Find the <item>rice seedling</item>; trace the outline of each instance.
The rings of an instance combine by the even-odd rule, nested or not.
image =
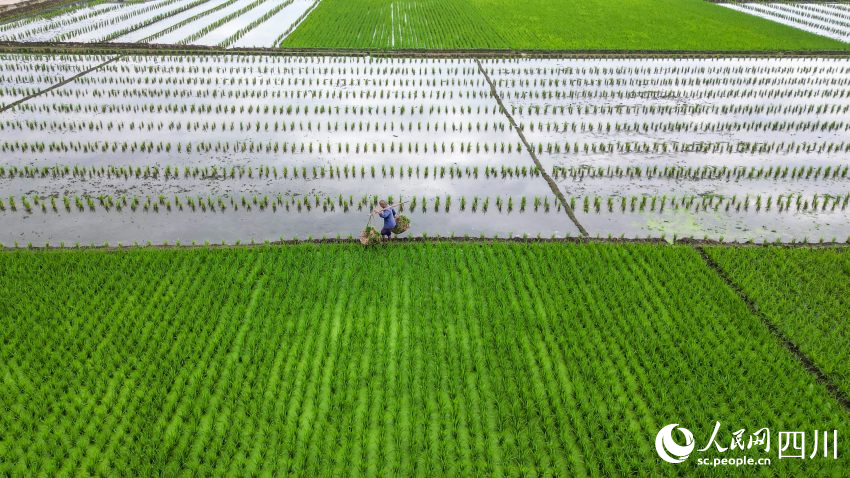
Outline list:
[[[192,473],[296,474],[314,476],[331,467],[365,475],[381,466],[388,473],[405,477],[427,469],[429,474],[520,474],[527,466],[551,475],[615,475],[626,466],[641,475],[663,474],[666,465],[658,460],[624,461],[597,440],[601,429],[629,450],[646,446],[646,439],[614,426],[597,412],[602,405],[615,414],[650,422],[671,413],[670,403],[649,399],[635,412],[635,390],[660,390],[671,378],[653,373],[637,373],[633,391],[605,371],[613,366],[597,350],[622,350],[614,359],[624,367],[664,349],[675,363],[747,362],[748,368],[680,368],[692,386],[680,394],[677,412],[699,438],[710,436],[717,415],[725,412],[729,422],[748,427],[776,409],[793,411],[774,418],[777,429],[802,429],[814,420],[824,428],[847,431],[842,408],[821,386],[808,389],[813,380],[740,301],[728,301],[728,291],[692,248],[684,246],[585,244],[407,244],[384,248],[379,255],[358,245],[335,244],[270,247],[262,239],[230,242],[260,246],[180,249],[146,247],[119,251],[10,252],[0,255],[0,275],[15,277],[21,287],[8,289],[6,320],[21,338],[6,345],[23,366],[34,368],[56,363],[89,363],[84,367],[55,367],[45,393],[24,385],[7,390],[4,398],[14,410],[31,408],[39,392],[43,403],[57,403],[55,428],[39,427],[39,414],[24,414],[4,426],[21,444],[6,451],[13,471],[41,470],[54,475],[74,460],[79,470],[134,474],[182,469]],[[382,325],[383,316],[358,305],[384,283],[379,271],[403,262],[417,266],[398,270],[398,304],[419,304],[416,320],[404,320],[404,308],[394,309],[400,320]],[[334,327],[297,327],[279,317],[294,317],[303,324],[321,324],[321,310],[303,306],[318,298],[337,294],[347,291],[336,312],[347,332],[330,341],[323,338]],[[779,474],[840,473],[840,463],[832,460],[780,460],[773,465]],[[481,443],[498,443],[502,456],[524,457],[519,461],[471,458],[478,452],[470,430],[479,430]],[[145,343],[155,353],[128,360],[125,349],[104,346],[105,337],[118,333],[124,344]],[[831,264],[827,276],[806,279],[812,290],[831,280],[842,258],[805,259],[805,264]],[[368,449],[369,436],[394,444],[398,453],[384,455],[381,465]],[[103,401],[64,401],[81,379]],[[104,308],[117,284],[134,296],[120,311]],[[39,313],[66,334],[46,334],[26,325]],[[446,378],[468,376],[471,369],[478,378],[446,395]],[[464,314],[470,305],[465,289],[493,296],[476,304],[477,314]],[[376,424],[367,409],[352,413],[363,402],[394,420]],[[657,292],[685,282],[689,290],[660,300]],[[113,371],[135,375],[133,384],[114,385]],[[420,432],[440,425],[439,440],[419,440]],[[130,419],[127,427],[102,429],[90,425]],[[530,339],[537,339],[536,367],[528,366]],[[468,344],[481,360],[463,359],[459,344]],[[764,398],[730,410],[726,404],[757,395]],[[232,440],[235,430],[249,430],[250,440]],[[356,364],[328,373],[327,362]],[[101,310],[100,327],[92,328],[91,313]],[[51,443],[56,432],[79,439]],[[80,312],[70,316],[55,313],[60,305]],[[163,457],[153,444],[169,446],[173,453]],[[617,310],[650,310],[656,313],[624,315]],[[82,294],[66,294],[69,283],[81,287]],[[202,437],[209,446],[195,447],[190,437]],[[196,357],[195,368],[181,366],[187,356]],[[315,433],[304,434],[303,421],[310,420]],[[229,420],[213,427],[214,418],[225,413]],[[559,281],[551,281],[552,269],[565,272]],[[211,373],[192,380],[198,366]],[[43,270],[66,270],[65,274],[44,276]],[[578,393],[561,394],[567,381]],[[70,336],[77,339],[76,347],[64,346]],[[801,386],[812,400],[799,400]],[[208,294],[193,294],[204,287],[212,287]],[[787,284],[755,276],[775,286]],[[836,296],[825,291],[814,300]],[[503,236],[530,239],[533,234]],[[594,399],[592,390],[608,390]],[[701,333],[712,322],[713,334]],[[90,267],[70,267],[85,260]],[[209,347],[219,341],[232,347]],[[182,300],[163,301],[164,294]]]

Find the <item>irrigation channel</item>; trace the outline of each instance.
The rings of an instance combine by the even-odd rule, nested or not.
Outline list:
[[[706,238],[721,241],[844,242],[850,235],[848,152],[850,60],[842,57],[662,57],[462,58],[383,56],[250,55],[241,53],[105,50],[93,54],[0,53],[0,241],[5,245],[232,242],[355,236],[378,197],[410,200],[404,212],[413,220],[412,235],[492,237]]]

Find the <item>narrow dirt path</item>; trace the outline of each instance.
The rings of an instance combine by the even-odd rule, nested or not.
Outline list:
[[[588,233],[578,220],[572,208],[559,188],[557,184],[548,173],[539,160],[533,148],[526,138],[523,132],[518,126],[514,119],[504,105],[497,91],[495,84],[481,63],[479,59],[474,59],[480,73],[484,76],[490,87],[491,96],[495,99],[500,109],[518,135],[542,176],[546,181],[553,193],[561,202],[566,212],[570,219],[577,228],[583,237],[589,237]]]

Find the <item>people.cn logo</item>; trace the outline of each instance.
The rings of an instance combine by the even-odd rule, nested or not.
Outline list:
[[[695,447],[695,442],[692,433],[687,429],[680,427],[678,428],[686,440],[684,445],[679,445],[673,438],[673,432],[678,426],[678,424],[671,424],[664,427],[658,432],[655,442],[656,450],[659,456],[668,463],[681,463],[687,459]]]

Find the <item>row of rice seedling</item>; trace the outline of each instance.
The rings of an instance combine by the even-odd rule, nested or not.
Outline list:
[[[836,105],[830,101],[825,103],[802,105],[798,104],[776,105],[768,105],[739,104],[729,103],[725,104],[665,105],[648,105],[644,104],[628,105],[596,105],[554,107],[550,110],[536,106],[525,108],[526,114],[539,116],[546,112],[554,116],[566,114],[573,115],[603,115],[612,116],[615,120],[619,116],[631,115],[636,116],[717,114],[749,115],[758,114],[795,114],[799,115],[810,114],[818,115],[839,114],[847,112],[846,105]],[[523,107],[511,106],[510,112],[523,114]]]
[[[197,212],[235,210],[251,208],[303,212],[315,208],[327,212],[339,208],[346,212],[353,210],[362,211],[377,204],[379,195],[362,195],[356,201],[354,195],[332,197],[328,195],[298,195],[278,193],[254,195],[206,195],[186,196],[161,194],[157,196],[120,195],[114,196],[110,194],[92,195],[87,194],[52,196],[28,195],[0,199],[0,211],[22,212],[31,213],[35,210],[48,211],[94,211],[99,208],[109,211],[158,211],[187,210]],[[714,194],[677,196],[673,195],[591,196],[569,196],[570,209],[588,212],[666,212],[664,210],[746,212],[826,212],[845,211],[850,203],[850,194],[815,194],[807,197],[800,193],[774,195],[747,194],[740,197]],[[512,212],[562,211],[560,200],[537,196],[530,199],[526,196],[495,196],[491,204],[490,197],[455,196],[455,203],[450,195],[429,198],[413,196],[407,205],[398,209],[413,212],[450,212],[454,210],[485,213],[490,210]]]
[[[745,437],[766,426],[773,432],[772,445],[701,453],[706,458],[768,457],[774,474],[841,474],[841,459],[778,459],[777,431],[812,431],[812,427],[849,432],[842,406],[774,338],[690,247],[589,244],[449,244],[419,243],[372,250],[350,245],[100,251],[13,252],[0,253],[0,296],[6,306],[1,357],[8,371],[0,399],[10,411],[0,415],[4,455],[0,473],[15,475],[77,473],[151,476],[163,474],[320,476],[325,474],[444,475],[670,476],[699,469],[695,457],[673,468],[656,456],[652,437],[667,423],[682,423],[702,448],[720,420],[717,442],[727,447],[741,428]],[[375,306],[374,290],[394,288],[386,307]],[[689,284],[686,292],[674,293],[677,284]],[[389,280],[380,272],[398,268]],[[671,384],[689,384],[664,394]],[[695,362],[725,366],[689,366]],[[668,362],[688,366],[658,367]]]
[[[69,152],[94,153],[101,152],[121,153],[153,152],[197,154],[218,153],[239,153],[310,154],[316,153],[361,154],[426,154],[430,153],[469,154],[508,153],[523,154],[522,143],[513,144],[449,142],[433,143],[406,142],[374,143],[320,143],[280,143],[276,142],[260,143],[253,141],[246,141],[230,143],[180,142],[173,144],[169,142],[155,144],[151,141],[115,142],[102,141],[76,142],[31,142],[24,143],[17,141],[12,142],[4,141],[0,146],[0,152],[20,153]]]
[[[0,200],[0,212],[21,212],[29,214],[39,210],[44,213],[112,211],[119,212],[170,212],[174,211],[199,212],[250,211],[255,210],[277,212],[333,212],[339,210],[343,212],[368,212],[378,204],[379,195],[363,195],[356,198],[352,195],[333,197],[329,195],[309,194],[299,195],[279,193],[275,194],[233,195],[173,195],[161,194],[157,196],[119,195],[104,194],[98,195],[83,194],[54,196],[26,195],[18,197],[12,196]],[[415,196],[408,198],[406,203],[398,207],[399,212],[417,213],[486,212],[512,213],[563,212],[563,206],[557,198],[545,196],[508,196],[482,197],[477,196],[469,197],[446,195],[433,197]],[[392,202],[393,196],[389,196],[388,202]]]
[[[810,123],[751,122],[747,124],[731,123],[709,125],[705,124],[676,123],[675,127],[669,127],[672,123],[665,124],[633,123],[615,123],[613,129],[614,133],[667,132],[691,131],[702,126],[701,132],[781,131],[786,133],[805,132],[847,131],[850,126],[838,121]],[[96,107],[90,105],[66,104],[50,107],[51,112],[86,112],[183,113],[199,114],[208,113],[236,113],[237,106],[194,104],[188,105],[128,105],[124,104]],[[105,123],[101,121],[33,121],[7,120],[0,128],[12,130],[39,129],[68,129],[89,131],[135,129],[137,124],[134,120],[128,124],[123,121]],[[587,132],[612,133],[611,123],[578,123],[524,122],[519,125],[520,130],[570,133]],[[407,107],[374,108],[356,108],[316,105],[310,113],[306,107],[302,110],[304,117],[323,115],[331,116],[348,115],[404,115]],[[239,114],[245,116],[253,115],[263,118],[263,130],[270,131],[268,116],[297,116],[302,114],[301,106],[268,104],[262,107],[239,106]],[[489,131],[491,123],[477,121],[474,130],[471,122],[450,123],[453,131]],[[364,130],[364,123],[361,119],[357,122],[343,122],[340,130],[339,121],[327,122],[327,131]],[[430,105],[428,113],[460,115],[472,114],[472,107],[461,109]],[[185,130],[199,129],[207,130],[216,128],[216,123],[208,121],[203,122],[186,120]],[[440,131],[440,122],[425,121],[424,129],[422,120],[417,120],[415,130]],[[138,123],[139,129],[164,130],[165,124],[161,121],[157,122]],[[409,116],[425,114],[425,105],[409,108]],[[38,112],[48,112],[43,104],[40,108],[22,106],[17,111]],[[300,130],[312,130],[313,120],[309,119],[298,123]],[[286,121],[274,121],[274,131],[287,131]],[[505,122],[495,122],[491,125],[494,131],[505,131]],[[168,130],[180,129],[183,123],[171,121],[168,125]],[[387,124],[384,120],[382,127],[375,123],[374,129],[387,131]],[[321,131],[323,121],[316,119],[316,130]],[[406,130],[414,131],[413,122],[408,120]],[[399,131],[405,131],[405,124],[402,119],[399,123]],[[373,126],[368,120],[365,128],[368,132]],[[395,131],[395,123],[390,123],[389,131]],[[444,132],[448,129],[444,120],[441,125]],[[294,122],[290,122],[289,129],[295,129]],[[490,113],[485,105],[484,114]],[[261,131],[258,120],[256,130]],[[479,105],[476,114],[482,113]],[[247,128],[240,123],[240,130]],[[12,96],[20,91],[11,91]]]
[[[461,106],[446,104],[423,104],[398,107],[394,105],[350,106],[335,106],[331,104],[314,104],[312,108],[298,104],[266,104],[261,105],[239,105],[238,110],[239,115],[256,116],[303,116],[307,118],[315,116],[337,116],[341,115],[364,116],[378,115],[387,116],[411,116],[429,114],[460,116],[473,114],[473,105]],[[212,113],[221,114],[236,114],[237,106],[224,102],[225,98],[234,99],[256,95],[247,93],[255,90],[246,90],[244,95],[221,94],[221,103],[159,104],[124,104],[94,105],[84,103],[67,103],[52,105],[20,105],[18,111],[45,113],[90,113],[158,113],[172,114],[177,113],[199,115]],[[184,98],[198,95],[182,92],[175,93],[170,89],[161,89],[155,92],[146,92],[142,95],[134,95],[116,90],[109,91],[105,96],[102,91],[94,91],[92,96],[100,98],[143,96],[144,97],[171,97]],[[55,95],[55,97],[73,97],[76,102],[86,96],[86,92],[65,90]],[[495,107],[476,105],[474,114],[479,115],[496,114]],[[8,90],[9,96],[15,95],[23,90],[12,88]],[[364,95],[377,98],[378,94],[373,91]],[[7,125],[21,124],[19,122],[7,121]],[[434,130],[442,122],[434,121]],[[114,124],[123,125],[123,120]],[[430,130],[430,122],[426,122]],[[838,129],[836,126],[828,129]],[[553,129],[550,123],[549,130]],[[384,96],[380,94],[382,101]]]
[[[704,166],[666,166],[662,167],[654,166],[611,166],[603,167],[581,166],[553,166],[551,175],[554,179],[567,178],[573,179],[596,178],[643,178],[708,180],[723,179],[727,180],[758,179],[801,179],[814,180],[819,179],[826,180],[847,179],[850,166],[759,166],[739,166],[735,167],[702,165]],[[39,174],[31,168],[26,174],[33,176]],[[41,173],[42,177],[48,175],[48,169],[42,168]],[[0,177],[3,172],[0,168]]]
[[[292,88],[272,91],[255,88],[262,85],[253,84],[251,89],[241,89],[229,88],[224,91],[187,89],[174,92],[174,88],[152,87],[127,88],[123,90],[111,89],[98,90],[90,93],[84,90],[59,90],[51,95],[57,98],[84,98],[88,96],[100,98],[214,98],[229,99],[254,98],[326,99],[330,100],[354,98],[367,99],[415,99],[419,98],[451,100],[455,98],[486,98],[489,94],[486,90],[446,91],[420,91],[414,90],[407,92],[394,89],[373,89],[354,92],[348,91],[328,91]],[[406,113],[410,115],[423,112],[424,105],[418,104],[404,105]],[[278,104],[273,114],[293,113],[289,104]],[[326,115],[328,110],[337,111],[333,100],[325,104],[321,113]],[[470,106],[461,109],[456,107],[452,114],[471,114]],[[104,82],[82,79],[76,82],[82,86]],[[119,84],[130,85],[135,82],[123,80],[105,82],[106,84]],[[439,113],[449,113],[449,105],[440,106]],[[211,80],[207,82],[193,83],[199,85],[218,83]],[[196,105],[196,109],[207,108],[206,104]],[[374,106],[371,110],[365,110],[372,114],[378,112]],[[295,81],[290,80],[288,86],[298,86]],[[404,114],[400,107],[398,112],[390,111],[394,114]],[[350,112],[355,113],[359,110],[352,107]],[[309,109],[304,108],[304,115],[309,114]],[[167,85],[169,82],[167,77],[163,83]],[[338,84],[329,86],[339,87],[344,85]],[[439,86],[435,81],[431,86]],[[149,110],[152,105],[144,105]],[[230,86],[238,83],[231,81]]]
[[[124,131],[234,131],[277,132],[297,131],[358,132],[414,132],[481,132],[485,133],[505,131],[506,123],[496,122],[491,123],[478,121],[474,124],[470,122],[425,122],[423,127],[423,121],[393,122],[343,121],[341,127],[339,121],[297,121],[261,121],[233,122],[221,121],[220,125],[216,122],[185,121],[155,122],[131,121],[127,124],[123,121],[107,122],[90,120],[86,121],[31,121],[9,120],[0,124],[0,131],[71,131],[75,132]],[[201,113],[206,109],[212,111],[212,107],[197,107],[193,105],[184,110]],[[226,113],[225,109],[217,105],[215,113]],[[71,113],[73,106],[57,108]],[[107,111],[114,112],[118,108],[106,108]],[[29,111],[26,107],[18,111]]]
[[[845,211],[850,203],[850,193],[840,194],[815,194],[811,196],[804,196],[801,192],[775,195],[750,194],[736,195],[704,194],[699,196],[693,195],[667,195],[597,196],[569,197],[570,208],[576,210],[580,207],[585,212],[593,211],[598,212],[663,212],[667,210],[677,211],[681,210],[697,212],[703,211],[766,212],[824,212]]]
[[[68,177],[73,178],[160,179],[252,179],[319,179],[410,178],[450,178],[485,179],[538,177],[542,174],[538,168],[524,165],[511,167],[480,166],[437,166],[427,167],[390,164],[377,166],[317,166],[309,167],[269,166],[259,167],[233,166],[229,167],[207,166],[203,167],[151,166],[139,167],[127,166],[123,167],[115,166],[88,167],[72,166],[32,167],[0,166],[0,178],[8,178],[55,179]]]
[[[630,91],[616,91],[625,87],[647,86],[653,89],[668,88],[689,89],[696,86],[705,96],[747,92],[751,95],[766,92],[782,93],[779,87],[792,86],[808,86],[813,88],[847,83],[838,75],[847,71],[846,65],[836,61],[812,64],[808,58],[801,58],[802,62],[794,63],[794,58],[770,57],[759,58],[759,64],[748,63],[746,58],[727,57],[713,59],[711,64],[698,64],[683,62],[665,62],[657,58],[646,59],[634,58],[627,63],[619,59],[600,59],[593,65],[564,63],[544,65],[508,59],[489,60],[488,64],[495,66],[498,79],[494,84],[498,87],[512,87],[529,94],[544,95],[536,89],[545,87],[554,88],[564,94],[568,92],[557,88],[599,86],[599,91],[578,91],[579,94],[599,95],[610,94],[634,94]],[[793,75],[776,76],[776,72],[790,74],[796,72],[812,75],[807,77]]]
[[[0,166],[0,178],[12,178],[52,179],[69,177],[82,179],[89,178],[144,179],[154,178],[169,179],[237,179],[251,178],[264,179],[303,179],[410,178],[451,178],[486,179],[532,177],[540,176],[541,172],[536,166],[438,166],[426,167],[415,165],[384,164],[358,167],[354,165],[298,167],[282,166],[233,166],[229,167],[209,166],[179,167],[175,165],[158,166],[91,166],[87,167],[62,165],[36,167],[32,166]],[[549,173],[552,178],[573,180],[619,178],[639,179],[742,180],[781,179],[830,180],[847,179],[850,166],[816,166],[786,167],[763,166],[738,167],[716,166],[664,166],[568,167],[554,166]]]
[[[648,57],[628,58],[596,58],[594,62],[576,62],[568,59],[552,64],[551,59],[539,58],[500,58],[487,61],[492,65],[501,65],[498,70],[511,73],[521,73],[527,76],[548,76],[555,73],[561,76],[605,76],[609,79],[597,78],[592,79],[600,84],[610,81],[627,81],[631,86],[640,83],[639,77],[647,75],[664,75],[651,84],[672,84],[683,81],[676,77],[686,76],[689,83],[698,85],[723,84],[751,85],[756,84],[774,84],[778,81],[762,75],[780,69],[787,73],[799,70],[807,74],[818,75],[846,72],[848,68],[840,59],[823,58],[814,64],[809,57],[790,58],[777,55],[766,55],[757,58],[741,56],[718,56],[707,63],[701,62],[697,59]],[[809,84],[820,81],[814,78],[800,78],[793,81]],[[749,78],[739,76],[745,73]],[[791,80],[790,76],[781,81]]]
[[[829,154],[845,152],[850,152],[850,142],[815,141],[789,142],[762,142],[740,141],[736,142],[720,141],[700,141],[682,142],[674,140],[665,142],[653,141],[618,141],[603,142],[566,143],[540,142],[533,146],[538,154],[545,152],[550,154],[569,153],[576,154],[580,153],[589,154],[668,153],[753,154],[777,154],[822,153]]]
[[[738,132],[780,131],[788,133],[816,131],[845,131],[850,130],[850,125],[842,121],[831,120],[831,121],[813,121],[801,122],[788,121],[708,122],[690,122],[682,121],[662,123],[632,122],[597,123],[585,122],[559,123],[548,122],[529,122],[527,127],[531,132],[535,129],[566,133],[579,131],[584,132],[642,132],[724,132],[729,133]],[[525,130],[525,124],[521,123],[520,129]]]

